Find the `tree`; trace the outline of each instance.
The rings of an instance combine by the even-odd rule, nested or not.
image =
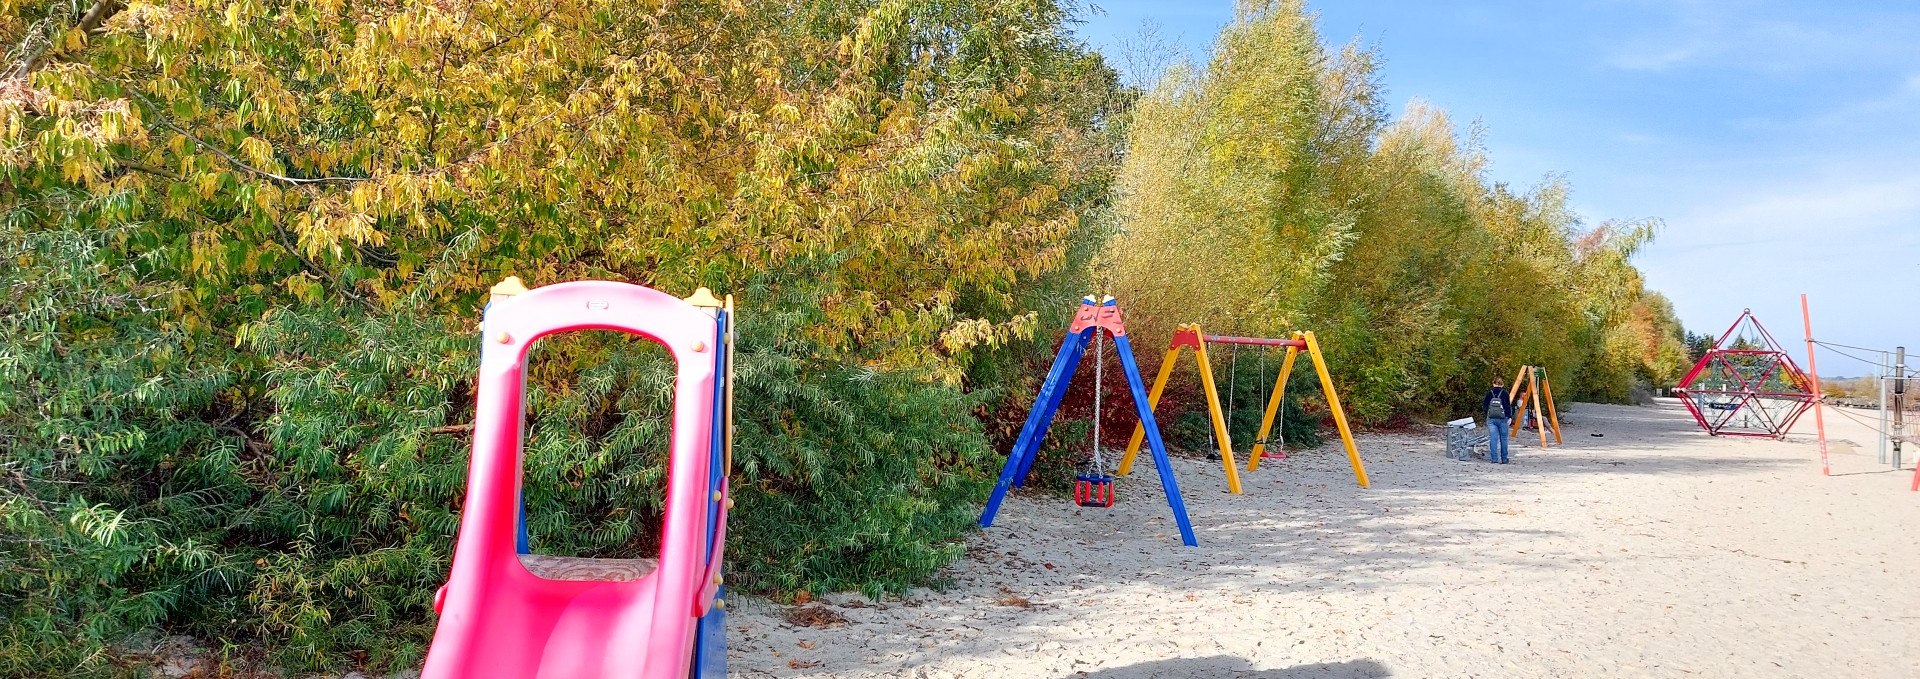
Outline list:
[[[1685,334],[1685,342],[1690,365],[1695,364],[1710,351],[1716,336],[1688,331]]]
[[[738,294],[743,305],[736,529],[736,585],[773,594],[807,587],[901,589],[952,558],[986,482],[987,433],[976,417],[1021,378],[1000,366],[1035,352],[1036,296],[1082,270],[1089,235],[1077,216],[1105,199],[1117,76],[1064,32],[1065,10],[1049,0],[668,3],[548,2],[159,4],[1,1],[0,38],[19,47],[0,84],[0,257],[0,333],[0,444],[9,450],[0,519],[9,534],[0,563],[0,673],[59,674],[104,666],[107,642],[156,623],[220,641],[259,641],[288,666],[337,665],[356,648],[376,667],[407,666],[423,651],[430,594],[443,576],[464,473],[464,440],[435,433],[468,417],[474,366],[471,333],[487,285],[510,273],[536,284],[601,277],[687,292],[700,285]],[[542,551],[588,554],[645,552],[657,514],[661,362],[617,337],[590,336],[544,344],[533,366],[526,503]]]
[[[1351,45],[1336,51],[1325,49],[1302,2],[1243,2],[1204,67],[1176,66],[1137,105],[1118,182],[1115,234],[1100,255],[1148,341],[1165,336],[1174,323],[1196,321],[1216,331],[1268,335],[1312,327],[1326,345],[1349,406],[1361,420],[1385,421],[1397,414],[1462,412],[1488,380],[1525,364],[1546,366],[1565,396],[1624,402],[1639,382],[1666,379],[1676,361],[1670,306],[1647,292],[1630,258],[1654,236],[1659,220],[1610,221],[1590,228],[1568,206],[1569,185],[1555,176],[1524,192],[1487,180],[1477,127],[1461,136],[1445,112],[1417,100],[1395,121],[1383,113],[1373,54]]]

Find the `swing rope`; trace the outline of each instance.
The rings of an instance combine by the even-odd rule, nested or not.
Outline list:
[[[1265,383],[1266,376],[1265,367],[1265,358],[1268,353],[1267,348],[1262,348],[1259,352],[1258,357],[1257,372],[1256,374],[1261,383]],[[1258,439],[1253,443],[1257,446],[1264,446],[1268,440],[1264,439]],[[1271,386],[1266,393],[1271,394]],[[1263,403],[1268,399],[1262,399],[1261,403]]]
[[[1106,475],[1106,470],[1101,447],[1101,421],[1103,416],[1104,366],[1104,333],[1096,331],[1096,373],[1092,443],[1091,472],[1095,475]]]
[[[1089,472],[1076,475],[1074,486],[1075,504],[1086,507],[1110,507],[1114,505],[1113,477],[1107,473],[1105,462],[1101,447],[1101,421],[1103,414],[1104,370],[1104,332],[1095,329],[1096,353],[1096,373],[1092,435],[1092,454],[1089,460]]]

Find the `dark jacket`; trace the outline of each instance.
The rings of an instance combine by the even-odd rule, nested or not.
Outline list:
[[[1487,412],[1489,405],[1497,400],[1500,404],[1505,415],[1504,419],[1510,420],[1514,417],[1513,406],[1504,387],[1491,387],[1483,398],[1480,410],[1481,414]]]

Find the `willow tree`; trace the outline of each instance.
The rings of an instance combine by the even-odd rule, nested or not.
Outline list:
[[[1126,296],[1135,321],[1151,332],[1188,320],[1226,331],[1271,334],[1295,328],[1316,328],[1359,419],[1378,421],[1402,414],[1462,413],[1488,380],[1525,364],[1546,366],[1568,395],[1622,401],[1633,381],[1664,372],[1672,351],[1660,348],[1672,315],[1642,304],[1643,286],[1630,258],[1651,237],[1656,221],[1610,222],[1590,228],[1568,207],[1568,185],[1556,176],[1521,191],[1487,178],[1490,162],[1473,130],[1462,136],[1443,111],[1415,100],[1396,121],[1382,113],[1372,53],[1353,47],[1327,51],[1300,1],[1242,2],[1235,22],[1223,30],[1205,67],[1175,69],[1144,97],[1135,112],[1117,190],[1116,230],[1102,255],[1111,265],[1111,288]]]
[[[1063,32],[1064,12],[1051,0],[734,2],[145,3],[0,0],[0,35],[11,48],[0,85],[0,333],[0,447],[8,450],[0,518],[14,539],[0,544],[0,673],[62,673],[101,666],[109,640],[155,623],[229,642],[258,640],[291,666],[339,665],[349,650],[376,666],[404,666],[422,652],[430,594],[443,576],[466,458],[456,431],[471,410],[472,328],[487,285],[510,273],[537,284],[584,277],[620,279],[680,292],[705,284],[743,301],[736,583],[772,593],[811,587],[901,588],[953,557],[984,483],[985,434],[972,413],[999,392],[978,380],[1034,323],[1028,290],[1062,277],[1083,238],[1078,212],[1103,198],[1110,154],[1102,129],[1114,75]],[[639,552],[651,546],[661,449],[660,363],[611,338],[590,337],[548,345],[534,366],[526,499],[546,550],[589,554]]]
[[[1235,22],[1224,29],[1205,68],[1175,67],[1137,104],[1130,122],[1127,154],[1117,184],[1115,233],[1103,254],[1112,289],[1125,297],[1132,315],[1161,337],[1177,322],[1200,321],[1220,330],[1256,333],[1294,328],[1307,301],[1322,291],[1330,268],[1351,241],[1355,216],[1349,201],[1350,178],[1362,170],[1373,135],[1381,122],[1368,52],[1348,48],[1336,58],[1324,52],[1300,1],[1270,5],[1242,4]]]

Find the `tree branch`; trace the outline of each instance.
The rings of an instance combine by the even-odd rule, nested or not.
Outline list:
[[[30,44],[37,36],[39,44],[27,47],[20,60],[9,71],[6,78],[24,80],[46,63],[53,50],[56,41],[52,35],[29,36],[27,40]],[[102,24],[125,8],[125,3],[120,0],[97,0],[72,28],[80,29],[89,35],[97,35],[102,32]]]
[[[199,146],[212,152],[237,169],[262,177],[290,185],[299,186],[314,185],[335,182],[362,182],[371,180],[365,177],[339,177],[335,176],[314,178],[291,177],[256,168],[217,146],[209,143],[164,119],[160,118],[155,121],[162,127],[188,138]],[[131,87],[123,87],[125,92],[155,110],[165,110],[156,103]]]
[[[167,169],[116,156],[114,160],[116,164],[128,169],[159,176],[178,181],[182,178],[176,173]]]

